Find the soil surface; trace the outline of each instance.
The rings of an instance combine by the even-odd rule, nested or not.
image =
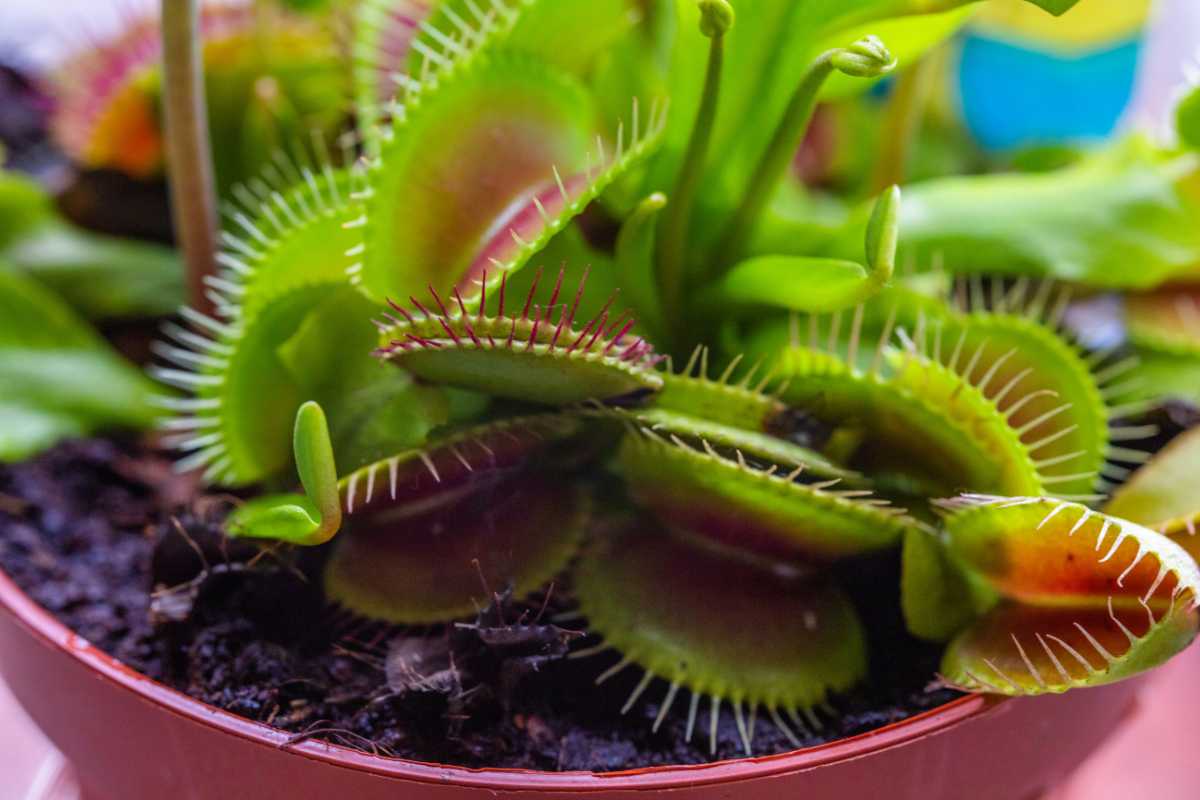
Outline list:
[[[173,474],[165,456],[136,444],[87,440],[67,443],[28,463],[0,467],[0,567],[37,601],[85,638],[128,664],[200,700],[305,737],[319,737],[386,755],[452,764],[559,770],[606,770],[710,761],[706,724],[690,743],[685,740],[687,702],[681,700],[656,734],[651,729],[666,687],[652,685],[627,716],[617,713],[640,676],[632,668],[597,689],[593,679],[616,659],[614,654],[567,660],[565,651],[589,645],[587,637],[571,632],[569,588],[555,589],[544,608],[526,608],[499,597],[472,626],[411,630],[364,622],[326,603],[315,580],[323,552],[276,552],[224,541],[217,531],[232,498],[197,494],[194,484]],[[859,733],[935,707],[956,695],[946,690],[927,691],[939,652],[906,636],[897,607],[898,565],[892,557],[852,565],[843,577],[871,633],[871,677],[855,692],[836,697],[820,715],[821,729],[801,733],[805,746]],[[756,755],[792,750],[792,746],[764,714],[758,719],[752,746]],[[716,759],[743,755],[733,715],[721,716]]]

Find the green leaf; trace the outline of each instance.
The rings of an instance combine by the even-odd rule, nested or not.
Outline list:
[[[1200,258],[1200,206],[1182,190],[1182,183],[1197,171],[1192,157],[1171,157],[1139,139],[1130,139],[1058,172],[955,177],[933,180],[906,188],[899,260],[925,266],[940,260],[949,271],[1055,278],[1100,287],[1151,287],[1173,277],[1195,274]],[[861,224],[851,225],[832,254],[845,257],[855,252]]]
[[[866,267],[856,262],[838,259],[774,255],[755,257],[735,265],[716,288],[714,304],[759,304],[808,313],[834,312],[862,303],[882,289],[892,276],[899,233],[900,189],[894,186],[880,195],[868,224],[865,237]]]
[[[227,524],[228,533],[233,537],[268,538],[295,544],[312,546],[326,543],[336,534],[341,525],[341,505],[333,450],[326,418],[319,404],[310,401],[301,405],[296,414],[293,438],[295,464],[306,496],[270,496],[256,499],[236,509],[231,515]]]
[[[1180,102],[1176,109],[1175,116],[1176,128],[1181,141],[1184,145],[1194,150],[1200,150],[1200,85],[1192,88]]]
[[[914,528],[906,533],[903,545],[901,588],[901,604],[908,630],[916,636],[933,641],[946,641],[967,626],[979,614],[995,604],[995,594],[983,586],[973,582],[964,570],[954,561],[937,535],[922,528]]]
[[[42,188],[29,178],[12,171],[0,170],[0,251],[19,237],[27,233],[53,215],[50,198]]]
[[[657,192],[646,197],[624,221],[618,235],[616,245],[616,265],[619,278],[618,284],[626,294],[627,300],[637,313],[638,321],[653,341],[660,341],[665,329],[660,298],[656,281],[654,260],[656,237],[656,223],[658,214],[669,201],[664,194]]]
[[[53,290],[70,305],[90,319],[149,318],[170,314],[184,302],[183,271],[177,252],[157,244],[95,234],[64,223],[43,224],[15,240],[3,254],[8,262]]]
[[[1057,16],[1059,16],[1072,9],[1080,0],[1026,0],[1029,2]]]
[[[1197,477],[1200,473],[1200,428],[1194,428],[1179,435],[1136,472],[1114,494],[1105,508],[1105,513],[1122,517],[1170,536],[1194,555],[1200,552],[1200,544],[1195,541],[1200,537],[1196,532],[1200,517],[1200,493],[1197,489]]]
[[[30,456],[61,439],[115,429],[139,429],[149,427],[160,413],[150,404],[157,387],[105,343],[59,299],[37,283],[10,270],[0,269],[0,460],[18,460]]]
[[[861,302],[871,295],[870,273],[861,265],[852,261],[791,256],[762,256],[744,261],[734,266],[720,284],[720,298],[729,303],[768,305],[803,312],[817,312],[836,311]]]

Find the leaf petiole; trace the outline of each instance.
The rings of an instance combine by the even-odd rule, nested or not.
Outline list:
[[[666,326],[672,332],[678,330],[681,314],[680,309],[688,222],[702,174],[716,119],[724,59],[724,37],[734,22],[734,12],[727,0],[701,0],[699,4],[701,16],[700,31],[710,39],[710,48],[700,105],[674,189],[660,224],[657,251],[658,280]]]
[[[732,215],[710,263],[718,269],[725,269],[738,254],[757,222],[773,191],[785,173],[808,126],[816,106],[820,90],[829,76],[836,70],[853,77],[874,78],[890,73],[897,62],[885,45],[876,37],[868,36],[845,48],[833,49],[819,55],[803,76],[788,105],[781,121],[754,171],[741,201]]]

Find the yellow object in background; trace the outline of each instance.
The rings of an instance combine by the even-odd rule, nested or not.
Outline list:
[[[1022,41],[1038,48],[1075,50],[1103,47],[1134,37],[1144,25],[1152,6],[1152,0],[1084,0],[1060,17],[1054,17],[1024,0],[994,0],[980,8],[972,27],[982,33],[1000,38]]]

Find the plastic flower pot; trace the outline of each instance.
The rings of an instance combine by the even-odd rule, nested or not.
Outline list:
[[[937,709],[866,734],[786,754],[696,766],[663,767],[605,774],[472,769],[378,757],[317,741],[294,742],[288,734],[213,708],[153,681],[112,659],[63,626],[0,573],[0,672],[24,708],[73,765],[87,800],[152,800],[198,798],[354,798],[358,800],[471,800],[500,797],[512,799],[669,797],[673,800],[887,797],[896,800],[1036,800],[1061,781],[1133,710],[1140,680],[1055,696],[1006,700],[969,695]]]

